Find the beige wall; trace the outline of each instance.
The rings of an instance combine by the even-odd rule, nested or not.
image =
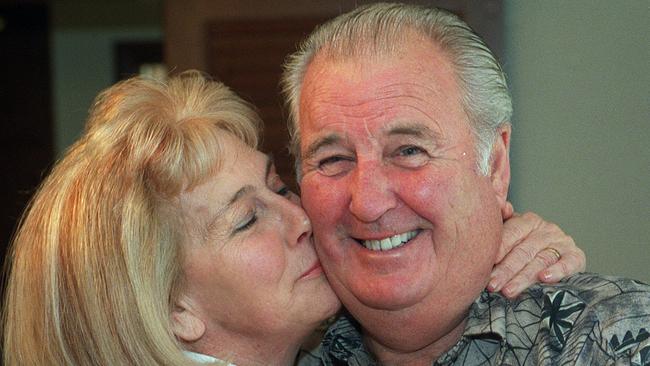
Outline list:
[[[533,210],[558,223],[585,249],[588,259],[588,270],[627,276],[650,282],[650,42],[650,3],[646,0],[613,1],[601,0],[506,1],[505,31],[506,69],[509,73],[515,101],[514,131],[512,152],[513,174],[511,193],[519,210]]]
[[[84,0],[59,0],[51,2],[51,35],[50,39],[51,59],[52,99],[55,151],[58,158],[79,136],[85,123],[90,105],[97,94],[115,82],[115,61],[113,57],[115,43],[126,41],[160,41],[162,37],[161,17],[162,9],[162,0],[150,0],[133,2],[132,0],[114,0],[103,2],[91,2]]]

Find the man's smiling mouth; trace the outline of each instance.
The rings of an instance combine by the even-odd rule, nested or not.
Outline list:
[[[415,237],[421,230],[413,230],[405,233],[397,234],[393,236],[381,239],[373,240],[365,240],[355,239],[365,247],[370,250],[377,251],[386,251],[401,247]]]

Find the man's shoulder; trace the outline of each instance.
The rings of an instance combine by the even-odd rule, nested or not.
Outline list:
[[[481,346],[494,341],[503,345],[495,354],[506,364],[511,361],[528,360],[522,364],[544,364],[543,360],[569,364],[601,364],[619,359],[631,359],[633,364],[646,365],[650,362],[650,286],[638,281],[614,277],[585,273],[575,275],[553,285],[540,284],[533,286],[516,299],[508,300],[497,294],[482,293],[472,307],[465,335],[474,344],[455,353],[469,360],[468,364],[486,357]],[[375,363],[363,344],[360,326],[352,317],[344,313],[329,329],[318,349],[305,353],[299,364],[304,366],[347,364],[358,364],[371,365]],[[480,355],[468,356],[470,351],[480,350]],[[450,363],[458,364],[457,357],[451,357]]]
[[[538,287],[552,289],[564,289],[578,291],[584,295],[587,301],[599,300],[623,293],[648,293],[650,290],[650,286],[642,281],[621,277],[604,275],[584,272],[575,274],[566,278],[555,284],[538,284],[530,288],[532,289]]]
[[[591,313],[596,314],[601,321],[621,316],[622,312],[645,314],[650,313],[650,286],[640,281],[619,277],[602,275],[590,273],[580,273],[569,277],[555,284],[538,284],[525,291],[523,295],[512,302],[516,304],[530,299],[543,300],[545,306],[558,306],[562,303],[569,302],[579,304],[581,308]]]
[[[517,299],[511,301],[508,312],[512,318],[526,318],[537,312],[542,332],[546,334],[551,348],[564,353],[584,352],[584,342],[588,340],[603,351],[603,356],[608,355],[614,358],[623,357],[643,357],[650,361],[650,286],[642,282],[624,278],[586,273],[582,273],[570,277],[556,284],[549,285],[541,284],[533,286]]]

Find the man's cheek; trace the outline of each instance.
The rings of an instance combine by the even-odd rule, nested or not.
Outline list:
[[[420,171],[402,175],[396,185],[396,187],[400,192],[399,196],[406,204],[422,217],[426,219],[432,219],[431,215],[435,212],[439,210],[450,197],[453,190],[450,184],[450,177],[439,172]]]
[[[301,183],[301,190],[303,206],[315,228],[324,224],[334,219],[335,211],[341,200],[340,193],[336,185],[317,175],[304,177]]]
[[[318,211],[318,207],[319,197],[321,194],[318,184],[314,180],[309,177],[303,177],[300,183],[301,199],[303,207],[312,221],[314,219],[313,215]]]

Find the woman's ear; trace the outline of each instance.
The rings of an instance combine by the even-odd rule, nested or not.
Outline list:
[[[192,301],[183,295],[180,300],[176,301],[171,316],[172,330],[175,336],[185,342],[194,342],[201,338],[205,332],[206,326],[192,306]]]
[[[498,128],[498,134],[492,148],[490,163],[490,176],[494,191],[504,219],[507,218],[509,208],[507,198],[510,180],[510,173],[509,154],[511,131],[510,125]]]

